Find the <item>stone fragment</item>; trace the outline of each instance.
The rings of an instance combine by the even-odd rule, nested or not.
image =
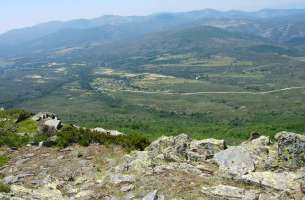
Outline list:
[[[158,190],[155,190],[151,192],[146,195],[142,200],[164,200],[164,195],[160,194],[158,194]]]
[[[114,174],[115,175],[111,175],[110,180],[111,178],[111,182],[117,185],[119,184],[128,183],[134,183],[135,181],[135,177],[130,175],[126,175]]]
[[[127,184],[129,185],[123,185],[120,190],[120,191],[124,192],[128,192],[134,189],[136,187],[132,184]]]
[[[219,186],[211,187],[203,187],[202,189],[202,193],[208,197],[210,198],[214,198],[226,200],[257,200],[258,194],[258,192],[253,190],[246,190],[241,188],[225,185],[217,185]]]

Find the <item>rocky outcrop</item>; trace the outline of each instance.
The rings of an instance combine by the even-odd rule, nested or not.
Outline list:
[[[175,137],[174,136],[166,137],[162,137],[151,144],[146,150],[150,153],[152,157],[164,158],[166,160],[175,162],[188,160],[197,161],[203,161],[213,157],[215,153],[225,149],[225,142],[222,140],[209,139],[205,140],[193,140],[185,134],[182,134]]]
[[[155,141],[146,149],[150,154],[151,157],[159,157],[165,159],[169,161],[181,161],[187,159],[187,150],[190,148],[191,138],[184,134],[174,137],[173,136],[167,137],[162,137],[159,139]]]
[[[2,182],[11,186],[10,194],[0,193],[0,199],[73,199],[77,200],[90,199],[122,200],[129,199],[142,200],[185,199],[214,199],[237,200],[303,200],[305,196],[305,166],[299,164],[303,162],[302,152],[303,136],[297,134],[282,132],[277,135],[277,142],[272,143],[269,137],[257,135],[249,140],[237,146],[226,146],[223,140],[210,139],[202,140],[194,140],[185,134],[175,136],[163,137],[153,142],[143,151],[135,151],[128,153],[120,147],[113,146],[91,145],[87,147],[73,146],[60,150],[54,148],[40,147],[28,147],[16,151],[4,150],[3,154],[8,154],[12,159],[8,165],[0,168],[0,172],[3,176]],[[293,162],[288,162],[286,155],[293,158]],[[285,151],[290,154],[283,154]]]
[[[53,113],[47,112],[40,112],[36,114],[32,117],[32,120],[37,121],[39,121],[47,119],[53,119],[57,118],[57,115]]]
[[[57,115],[53,113],[47,112],[40,112],[38,113],[32,117],[32,120],[39,122],[39,124],[41,128],[45,132],[50,133],[48,134],[53,134],[62,127],[62,123],[60,119],[58,119]]]
[[[214,159],[218,164],[223,175],[227,175],[232,177],[237,176],[241,176],[247,174],[256,170],[268,170],[276,168],[279,164],[278,162],[277,149],[276,145],[272,145],[269,137],[261,136],[257,138],[243,143],[239,146],[234,146],[227,149],[216,154]]]

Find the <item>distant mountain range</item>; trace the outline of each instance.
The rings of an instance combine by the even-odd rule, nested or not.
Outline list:
[[[115,42],[129,41],[143,36],[145,38],[150,37],[154,34],[157,36],[160,32],[168,32],[188,30],[198,30],[198,27],[207,26],[219,28],[216,32],[220,32],[220,29],[240,34],[245,34],[263,38],[274,44],[290,47],[305,48],[305,10],[275,10],[267,9],[254,12],[232,11],[225,12],[210,9],[181,13],[164,13],[145,16],[132,16],[128,17],[108,15],[93,19],[82,19],[63,22],[58,21],[50,22],[26,28],[13,30],[0,35],[0,56],[22,56],[35,53],[51,52],[57,50],[69,48],[84,48],[96,46],[106,46]],[[170,35],[171,39],[176,35]]]

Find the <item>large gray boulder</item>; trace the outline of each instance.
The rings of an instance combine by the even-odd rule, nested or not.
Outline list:
[[[245,147],[241,146],[237,146],[235,147],[231,147],[225,150],[215,154],[214,159],[217,163],[218,164],[221,171],[225,173],[225,175],[236,176],[240,176],[246,174],[255,170],[255,167],[254,162],[249,152]]]
[[[281,132],[277,134],[276,134],[275,138],[278,142],[278,155],[279,157],[287,166],[292,167],[300,167],[305,166],[305,136],[289,132]]]

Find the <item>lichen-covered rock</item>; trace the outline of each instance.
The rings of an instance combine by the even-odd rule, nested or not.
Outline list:
[[[42,187],[35,189],[31,189],[18,185],[12,185],[11,188],[11,193],[15,195],[14,196],[19,198],[22,199],[30,199],[49,200],[68,200],[68,198],[63,196],[61,192],[57,188],[57,184],[55,183],[48,183]]]
[[[248,173],[254,171],[255,167],[254,162],[248,150],[244,147],[240,146],[235,146],[237,147],[231,147],[225,150],[215,154],[214,159],[218,164],[221,171],[228,175],[235,176],[240,176]]]
[[[150,156],[156,158],[162,158],[165,160],[173,162],[182,162],[187,160],[194,161],[204,161],[213,157],[215,153],[225,149],[225,144],[224,140],[209,139],[203,140],[197,141],[199,140],[192,140],[188,135],[182,134],[174,137],[173,136],[167,137],[162,137],[154,142],[148,147],[146,149],[147,152],[149,152]]]
[[[187,151],[189,148],[190,144],[192,140],[190,137],[185,134],[183,134],[173,137],[174,136],[166,137],[162,137],[154,142],[148,147],[147,146],[146,151],[148,151],[152,157],[156,157],[160,154],[162,154],[167,161],[180,162],[178,161],[186,160],[187,158]]]
[[[245,142],[240,145],[247,149],[255,165],[256,170],[257,169],[264,170],[269,170],[278,167],[277,150],[274,145],[272,145],[269,137],[263,136],[261,136],[257,138],[250,141]]]
[[[158,194],[158,190],[154,190],[156,191],[153,191],[147,194],[142,200],[164,200],[164,196],[162,194]]]
[[[279,157],[287,166],[292,167],[300,167],[305,166],[305,136],[289,132],[281,132],[275,135],[275,137],[278,142],[278,155]]]
[[[298,181],[302,181],[302,176],[301,174],[297,174],[293,172],[283,172],[279,173],[268,171],[264,171],[266,172],[253,172],[242,176],[241,179],[244,182],[257,185],[262,187],[271,188],[276,190],[285,191],[299,191],[300,187],[300,182]]]
[[[203,187],[202,190],[203,194],[209,198],[227,200],[257,200],[258,198],[258,192],[253,190],[246,190],[241,188],[225,185],[217,185],[219,186],[211,187],[207,187],[209,188]]]
[[[117,173],[121,173],[133,171],[140,173],[144,173],[150,171],[153,166],[154,161],[153,160],[149,155],[147,151],[134,151],[129,155],[125,155],[122,159],[123,161],[121,165],[117,166],[115,170],[116,170]]]
[[[224,140],[208,139],[204,140],[195,140],[190,143],[190,149],[187,153],[190,160],[199,161],[203,161],[211,158],[215,155],[214,154],[220,151],[225,149],[226,147]]]

